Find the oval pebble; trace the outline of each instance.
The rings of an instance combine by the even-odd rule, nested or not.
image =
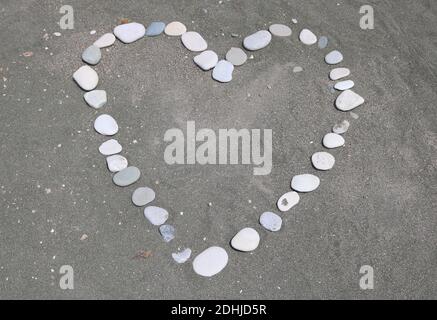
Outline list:
[[[113,139],[109,139],[111,140],[106,141],[101,144],[99,148],[99,152],[103,155],[107,156],[119,153],[122,151],[122,147],[117,140]]]
[[[361,105],[365,102],[364,98],[357,94],[351,90],[348,90],[344,91],[337,97],[336,102],[336,106],[339,110],[344,111],[348,111],[352,110]]]
[[[292,178],[291,184],[291,188],[296,191],[298,192],[305,193],[311,192],[315,190],[319,187],[320,183],[320,179],[318,177],[311,174],[303,174],[301,175],[297,175]]]
[[[257,32],[244,38],[243,43],[244,46],[247,50],[254,51],[264,48],[271,42],[272,36],[270,32],[265,30],[261,30]]]
[[[334,156],[329,153],[325,152],[318,152],[313,154],[311,159],[314,167],[319,170],[325,171],[329,170],[333,168],[335,164],[335,160]]]
[[[144,213],[145,217],[149,220],[149,222],[156,226],[160,226],[166,222],[169,216],[169,215],[168,211],[162,208],[154,206],[149,206],[144,209]]]
[[[128,160],[124,157],[120,155],[116,154],[117,155],[112,155],[107,157],[106,159],[108,168],[112,173],[118,172],[128,167]]]
[[[171,36],[180,36],[184,34],[187,30],[185,26],[185,25],[180,22],[176,21],[170,23],[166,26],[164,31],[166,35]]]
[[[281,217],[274,213],[270,212],[264,212],[260,217],[260,224],[266,229],[273,232],[276,232],[280,230],[282,226],[282,221]]]
[[[155,199],[155,193],[151,188],[145,187],[140,187],[135,190],[132,195],[132,201],[134,205],[139,206],[139,207],[144,206],[151,202]]]
[[[247,60],[247,54],[240,48],[232,47],[226,54],[226,60],[233,64],[235,66],[240,66],[244,64]]]
[[[176,253],[172,253],[172,257],[174,260],[176,262],[180,264],[184,263],[190,258],[192,251],[190,248],[188,248]]]
[[[299,37],[300,41],[305,44],[308,45],[312,45],[316,43],[317,43],[317,37],[313,32],[308,29],[303,29],[300,34]]]
[[[286,37],[291,36],[292,32],[291,28],[283,24],[272,24],[269,28],[270,33],[274,35],[275,36],[282,37]]]
[[[343,61],[343,57],[342,53],[337,50],[334,50],[327,54],[325,58],[325,62],[328,64],[333,65],[337,64]]]
[[[336,68],[332,70],[331,71],[329,76],[332,81],[338,80],[344,78],[350,75],[351,74],[350,69],[346,68]]]
[[[93,70],[90,66],[86,65],[81,67],[73,74],[73,78],[76,82],[83,90],[88,91],[94,90],[97,86],[98,84],[99,78],[95,70]]]
[[[118,26],[114,28],[113,32],[116,37],[121,41],[126,44],[132,43],[144,37],[146,31],[145,26],[141,24],[136,22],[132,22],[132,23],[123,24]]]
[[[336,90],[343,91],[353,88],[355,84],[354,85],[354,81],[350,80],[345,80],[347,81],[343,81],[336,83],[334,87]]]
[[[325,49],[327,47],[328,43],[328,38],[326,36],[322,36],[321,38],[320,36],[318,43],[318,47],[321,49]]]
[[[225,60],[220,60],[214,68],[212,74],[213,79],[220,82],[224,83],[229,82],[232,80],[232,75],[234,68],[233,64]]]
[[[193,262],[193,270],[199,275],[206,277],[210,277],[215,275],[221,271],[225,268],[228,262],[228,255],[226,251],[220,247],[214,246],[205,250],[198,255],[196,257]]]
[[[113,177],[113,182],[118,186],[124,187],[132,184],[139,180],[141,174],[139,169],[135,167],[131,166],[124,169],[116,173]]]
[[[166,26],[164,22],[156,21],[151,23],[150,24],[147,28],[146,32],[146,36],[151,37],[157,36],[164,32],[165,26]]]
[[[345,144],[345,140],[341,135],[334,133],[329,133],[325,135],[323,139],[323,144],[326,148],[331,149],[337,148],[342,146]]]
[[[86,48],[82,54],[82,60],[87,63],[91,65],[95,65],[99,63],[101,59],[101,52],[100,48],[94,45],[92,45],[87,48]]]
[[[169,242],[175,238],[175,233],[176,231],[174,227],[170,225],[162,225],[159,227],[159,231],[164,241],[168,243]]]
[[[115,135],[118,131],[118,125],[114,118],[109,115],[105,114],[103,114],[96,118],[94,125],[95,130],[99,133],[106,136],[110,136]]]
[[[258,246],[260,241],[260,237],[258,233],[255,229],[251,228],[245,228],[241,230],[232,238],[231,242],[231,246],[235,249],[239,251],[245,252],[249,252],[255,250]]]
[[[207,49],[207,43],[202,36],[198,33],[193,31],[190,31],[183,34],[182,35],[181,40],[184,46],[189,50],[194,52],[198,52],[203,51]]]
[[[207,50],[194,57],[194,61],[202,70],[206,71],[211,69],[215,67],[218,62],[218,58],[217,54],[213,51],[209,50]]]
[[[277,202],[277,205],[278,209],[282,212],[286,212],[290,210],[290,209],[298,204],[300,200],[300,195],[296,192],[292,191],[287,193],[286,193],[282,196],[281,196]]]
[[[92,90],[94,91],[86,92],[84,95],[84,99],[89,106],[93,108],[98,109],[104,106],[107,102],[107,95],[105,90]]]
[[[332,131],[335,133],[339,134],[343,134],[347,132],[350,126],[350,125],[349,121],[345,120],[344,119],[341,123],[337,124],[334,125]]]
[[[107,33],[103,35],[100,38],[94,42],[94,45],[100,48],[104,48],[113,45],[116,39],[116,38],[113,33]]]

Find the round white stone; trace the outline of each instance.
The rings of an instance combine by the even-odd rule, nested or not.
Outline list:
[[[343,57],[342,53],[337,50],[334,50],[327,54],[325,58],[325,62],[328,64],[333,65],[337,64],[343,61]]]
[[[320,183],[320,179],[318,177],[311,174],[303,174],[301,175],[297,175],[292,178],[291,184],[291,188],[296,191],[299,192],[306,193],[311,192],[315,190],[319,187]]]
[[[334,133],[329,133],[325,135],[323,139],[323,144],[326,148],[331,149],[337,148],[342,146],[345,144],[345,140],[341,135]]]
[[[73,74],[73,78],[76,82],[82,89],[86,91],[90,91],[96,88],[98,84],[99,78],[95,70],[93,70],[90,66],[86,65],[81,67]]]
[[[106,104],[107,100],[107,95],[105,90],[92,90],[94,91],[87,92],[84,94],[84,98],[88,105],[96,109],[98,109],[102,107]]]
[[[187,248],[182,251],[176,253],[172,253],[172,257],[174,260],[176,262],[180,264],[185,263],[190,257],[192,252],[191,249]]]
[[[140,207],[146,205],[151,202],[155,199],[155,193],[151,188],[145,187],[140,187],[135,190],[132,195],[132,201],[135,205]]]
[[[354,81],[350,80],[345,80],[347,81],[343,81],[336,83],[334,87],[336,90],[343,91],[350,89],[354,87]]]
[[[339,134],[343,134],[347,132],[350,126],[350,125],[349,121],[345,120],[344,119],[341,123],[334,125],[333,129],[331,130],[335,133]]]
[[[234,68],[233,64],[225,60],[220,60],[214,68],[212,74],[213,79],[220,82],[224,83],[229,82],[232,80],[232,75]]]
[[[351,74],[350,69],[346,68],[336,68],[332,70],[331,71],[329,76],[331,80],[335,81],[346,77],[350,75]]]
[[[94,123],[94,127],[97,132],[101,134],[106,136],[110,136],[115,135],[118,131],[118,125],[114,118],[113,118],[109,115],[105,114],[98,116]]]
[[[144,213],[145,217],[149,220],[149,222],[156,226],[160,226],[166,222],[169,216],[169,213],[164,209],[159,207],[153,206],[149,206],[144,209]]]
[[[299,37],[300,41],[305,44],[308,45],[314,45],[316,42],[317,44],[317,37],[313,32],[308,29],[303,29],[300,34]]]
[[[118,26],[114,28],[113,32],[116,37],[121,41],[124,43],[128,44],[136,41],[145,36],[146,28],[142,24],[134,22],[131,23],[123,24]]]
[[[270,32],[265,30],[261,30],[257,32],[244,38],[243,43],[244,47],[248,50],[252,51],[259,50],[265,47],[271,42],[272,36]]]
[[[318,152],[313,154],[312,159],[312,163],[315,168],[319,170],[325,171],[329,170],[333,168],[335,164],[335,160],[334,156],[329,153],[325,152]]]
[[[107,33],[103,35],[100,38],[94,42],[94,45],[100,48],[104,48],[113,45],[116,39],[116,38],[113,33]]]
[[[117,140],[113,139],[109,139],[111,140],[106,141],[101,144],[99,148],[99,152],[103,155],[107,156],[119,153],[122,151],[122,147]]]
[[[339,110],[344,111],[348,111],[352,110],[361,105],[365,102],[364,98],[357,94],[351,90],[348,90],[344,91],[337,97],[336,102],[336,106]]]
[[[228,255],[226,251],[220,247],[214,246],[205,250],[198,255],[196,257],[193,262],[193,268],[196,273],[202,276],[206,277],[210,277],[215,275],[221,271],[225,268],[228,262]]]
[[[185,26],[185,25],[180,22],[176,21],[170,23],[166,26],[164,31],[166,35],[171,36],[180,36],[184,34],[187,30]]]
[[[215,67],[218,62],[218,58],[217,54],[213,51],[209,50],[207,50],[194,57],[194,61],[202,70],[206,71],[211,69]]]
[[[241,230],[235,235],[231,241],[231,246],[238,251],[247,252],[255,250],[258,246],[260,241],[260,237],[258,233],[255,229],[251,228],[245,228]]]
[[[128,167],[128,160],[124,157],[120,155],[116,154],[117,155],[112,155],[107,157],[106,159],[108,168],[112,173],[118,172]]]
[[[281,196],[277,202],[277,205],[278,209],[282,212],[286,212],[290,210],[290,209],[298,204],[300,200],[300,195],[296,192],[292,191],[287,193],[286,193],[282,196]]]
[[[281,24],[272,24],[269,28],[270,34],[271,32],[274,36],[285,37],[291,36],[292,32],[291,28],[285,25]]]
[[[282,221],[281,217],[274,213],[270,212],[264,212],[260,217],[260,224],[266,229],[273,232],[276,232],[280,230],[282,226]]]
[[[194,52],[198,52],[203,51],[207,49],[207,43],[202,36],[198,33],[193,31],[190,31],[183,34],[182,35],[181,39],[184,46],[189,50]]]
[[[247,54],[240,48],[232,47],[226,54],[226,60],[230,62],[235,66],[240,66],[244,64],[247,60]]]

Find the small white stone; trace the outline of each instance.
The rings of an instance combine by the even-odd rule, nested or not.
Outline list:
[[[76,82],[82,89],[86,91],[90,91],[96,88],[98,84],[99,78],[95,70],[93,70],[90,66],[86,65],[81,67],[73,74],[73,78]]]
[[[345,80],[347,81],[343,81],[336,83],[334,87],[336,90],[343,91],[353,88],[355,84],[354,85],[354,81],[350,80]]]
[[[194,52],[198,52],[203,51],[207,49],[207,43],[202,36],[198,33],[193,31],[190,31],[183,34],[182,35],[181,40],[184,46],[189,50]]]
[[[192,252],[191,249],[187,248],[182,251],[176,253],[172,253],[172,257],[176,263],[177,262],[179,264],[185,263],[190,257]]]
[[[145,217],[149,220],[149,222],[156,226],[160,226],[166,222],[169,216],[169,213],[165,209],[158,207],[153,206],[149,206],[144,209],[144,213]]]
[[[343,134],[347,132],[350,126],[350,125],[349,121],[345,120],[344,119],[341,123],[337,124],[334,125],[332,131],[337,134]]]
[[[128,167],[128,162],[126,158],[120,155],[116,154],[117,155],[112,155],[107,157],[106,159],[108,168],[112,173],[118,172]]]
[[[281,24],[272,24],[269,28],[270,33],[271,33],[275,36],[283,37],[287,37],[292,35],[292,31],[291,28],[285,25]]]
[[[116,38],[113,33],[107,33],[103,35],[98,39],[94,42],[94,45],[100,48],[104,48],[113,45],[116,39]]]
[[[101,115],[95,120],[94,125],[95,130],[99,133],[103,135],[109,136],[114,135],[118,132],[118,125],[114,118],[113,119],[110,115],[104,114],[102,115]]]
[[[329,76],[331,80],[335,81],[346,77],[350,75],[351,74],[350,69],[346,68],[336,68],[332,70],[331,71]]]
[[[333,65],[337,64],[343,61],[343,57],[342,53],[337,50],[334,50],[327,54],[325,58],[325,62],[328,64]]]
[[[217,55],[214,51],[208,50],[194,57],[194,61],[202,70],[206,71],[211,69],[215,67],[218,62],[218,57]]]
[[[342,146],[345,144],[345,140],[341,135],[334,133],[329,133],[325,135],[323,139],[323,144],[326,148],[331,149],[337,148]]]
[[[84,98],[88,105],[96,109],[98,109],[102,107],[106,104],[107,100],[107,95],[105,90],[92,90],[94,91],[87,92],[84,94]]]
[[[265,47],[271,42],[272,36],[270,32],[265,30],[261,30],[257,32],[244,38],[243,43],[244,47],[248,50],[252,51],[259,50]]]
[[[316,42],[317,44],[317,36],[311,31],[307,29],[303,29],[300,34],[299,37],[300,41],[305,44],[308,45],[314,45]]]
[[[185,26],[185,25],[180,22],[176,21],[170,23],[166,26],[164,31],[166,35],[171,36],[180,36],[184,34],[187,30]]]
[[[232,75],[234,68],[233,64],[225,60],[220,60],[214,68],[212,74],[213,79],[220,82],[224,83],[229,82],[232,80]]]
[[[140,207],[146,205],[151,202],[155,199],[155,193],[151,188],[145,187],[140,187],[135,190],[132,195],[132,201],[135,205]]]
[[[296,191],[298,192],[305,193],[311,192],[315,190],[319,187],[320,183],[320,179],[318,177],[311,174],[303,174],[301,175],[297,175],[292,178],[291,184],[291,188]]]
[[[260,217],[260,224],[266,229],[273,232],[276,232],[280,230],[282,226],[282,218],[276,214],[271,212],[264,212]]]
[[[193,268],[196,273],[202,276],[206,277],[210,277],[215,275],[221,271],[225,268],[228,262],[228,255],[226,251],[220,247],[214,246],[205,250],[198,255],[196,257],[193,262]]]
[[[231,246],[235,249],[244,252],[249,252],[255,250],[258,246],[260,241],[260,237],[258,233],[255,229],[251,228],[245,228],[241,230],[235,235],[231,241]]]
[[[138,40],[143,37],[144,37],[146,30],[146,28],[142,24],[134,22],[131,23],[123,24],[121,24],[114,28],[113,32],[116,37],[122,42],[127,44],[132,43]]]
[[[122,151],[122,147],[117,140],[113,139],[109,139],[111,140],[106,141],[100,145],[99,150],[99,152],[103,155],[107,156],[119,153]]]
[[[282,196],[281,196],[277,202],[277,205],[278,209],[282,212],[286,212],[290,210],[290,209],[298,204],[300,200],[300,195],[296,192],[292,191],[287,193],[286,193]]]
[[[361,105],[365,102],[364,98],[357,94],[351,90],[346,90],[341,93],[337,98],[336,102],[336,106],[339,110],[344,111],[348,111],[352,110]]]
[[[335,164],[335,160],[334,156],[329,153],[325,152],[318,152],[313,154],[312,159],[312,163],[315,168],[319,170],[325,171],[329,170],[333,168]]]

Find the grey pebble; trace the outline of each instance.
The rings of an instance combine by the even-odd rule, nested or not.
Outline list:
[[[147,27],[146,34],[144,35],[151,37],[160,35],[163,31],[164,33],[165,26],[166,26],[164,22],[156,21],[154,22],[153,22]]]
[[[95,65],[99,63],[101,59],[101,52],[100,48],[94,45],[92,45],[87,48],[87,50],[86,48],[82,54],[82,60],[87,63],[91,65]]]
[[[175,231],[176,231],[174,227],[170,225],[162,225],[159,227],[159,231],[165,242],[169,242],[175,238]]]
[[[137,167],[131,166],[130,166],[116,173],[113,177],[113,182],[118,186],[124,187],[132,184],[139,180],[141,174],[140,171]]]
[[[151,202],[155,199],[155,193],[151,188],[145,187],[140,187],[135,190],[132,195],[132,201],[135,205],[140,207],[146,205]]]
[[[247,60],[247,54],[240,48],[232,47],[226,54],[226,60],[233,64],[235,66],[240,66],[244,64]]]
[[[321,49],[323,49],[327,47],[328,45],[328,38],[325,36],[321,36],[319,39],[318,43],[318,47]]]

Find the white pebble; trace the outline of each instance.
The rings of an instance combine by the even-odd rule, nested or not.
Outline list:
[[[341,135],[334,133],[329,133],[325,135],[323,139],[323,144],[326,148],[331,149],[337,148],[342,146],[345,144],[345,140]]]
[[[286,212],[290,210],[290,209],[298,204],[300,200],[300,196],[297,192],[291,191],[281,196],[277,202],[277,206],[280,211],[282,212]]]
[[[228,262],[228,255],[226,251],[220,247],[214,246],[207,249],[202,252],[194,259],[193,264],[193,268],[196,273],[202,276],[206,277],[210,277],[215,275],[221,271],[225,268]]]
[[[335,160],[334,156],[329,153],[325,152],[318,152],[313,154],[312,159],[312,163],[315,168],[319,170],[325,171],[329,170],[333,168],[335,164]]]
[[[90,91],[96,88],[98,84],[99,78],[95,70],[93,70],[90,66],[86,65],[85,65],[81,67],[73,74],[73,78],[76,82],[82,89],[86,91]]]
[[[336,68],[332,70],[331,71],[329,76],[331,80],[335,81],[346,77],[350,75],[351,74],[350,69],[346,68]]]
[[[117,155],[112,155],[107,157],[106,159],[108,168],[112,173],[118,172],[128,167],[128,162],[126,158],[120,155],[116,154]]]
[[[255,229],[251,228],[245,228],[241,230],[235,235],[231,241],[231,246],[235,249],[244,252],[249,252],[255,250],[258,246],[260,241],[260,237],[258,233]]]
[[[95,130],[99,133],[103,135],[109,136],[114,135],[118,132],[118,125],[114,118],[113,119],[110,115],[104,114],[102,115],[101,115],[95,120],[94,125]]]
[[[300,34],[299,37],[300,41],[305,44],[308,45],[312,45],[316,43],[317,43],[317,36],[311,31],[307,29],[303,29]]]
[[[348,90],[344,91],[337,97],[336,102],[336,106],[339,110],[344,111],[348,111],[352,110],[361,105],[365,102],[364,98],[357,94],[351,90]]]
[[[103,155],[107,156],[119,153],[122,151],[122,147],[117,140],[113,139],[109,139],[111,140],[106,141],[101,144],[99,148],[99,152]]]
[[[104,48],[113,45],[116,39],[116,38],[113,33],[107,33],[103,35],[98,39],[94,42],[94,45],[100,48]]]
[[[292,178],[291,184],[291,188],[296,191],[298,192],[305,193],[311,192],[315,190],[319,187],[320,183],[320,179],[318,177],[311,174],[303,174],[301,175],[297,175]]]

